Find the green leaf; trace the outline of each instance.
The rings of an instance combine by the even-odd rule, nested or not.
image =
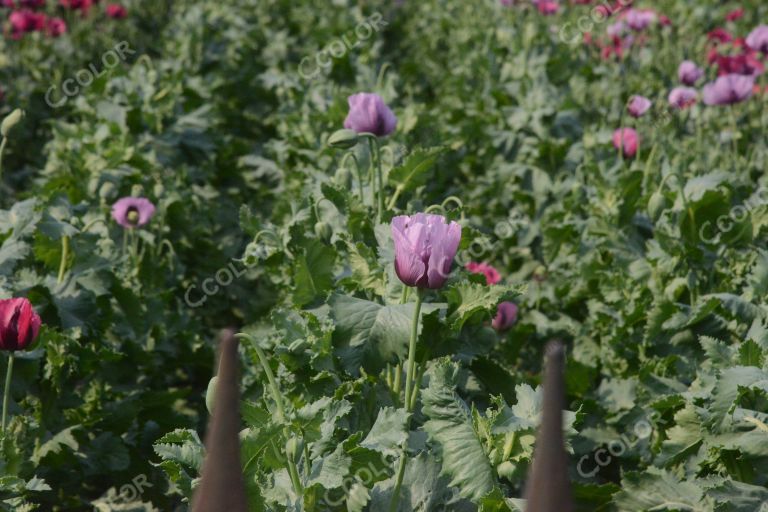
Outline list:
[[[751,340],[747,340],[740,345],[739,350],[739,364],[746,366],[754,366],[759,368],[762,367],[764,355],[760,346],[755,342]]]
[[[712,504],[709,499],[704,499],[703,490],[697,485],[688,481],[681,481],[669,472],[650,467],[647,472],[643,473],[632,472],[626,473],[622,479],[622,490],[614,497],[614,503],[619,510],[636,512],[653,510],[674,512],[683,511],[696,511],[713,510]],[[710,502],[708,507],[705,502]]]
[[[181,464],[199,472],[204,458],[204,448],[196,432],[189,429],[177,429],[159,438],[153,446],[155,453],[165,461],[169,461]]]
[[[335,251],[317,240],[312,239],[307,241],[305,249],[296,259],[293,269],[294,286],[293,299],[295,304],[299,306],[307,305],[324,296],[333,287],[333,271],[335,260]]]
[[[494,474],[481,442],[474,428],[469,410],[464,402],[454,391],[454,374],[456,367],[444,359],[431,371],[429,387],[422,393],[423,412],[429,420],[424,424],[424,430],[441,446],[442,473],[451,477],[450,485],[458,487],[462,497],[478,500],[491,491],[495,484]]]
[[[389,184],[403,192],[412,190],[427,183],[428,174],[439,156],[445,148],[437,147],[425,149],[416,149],[406,158],[402,165],[394,168],[389,172],[387,179]]]
[[[379,410],[378,416],[373,426],[368,434],[360,445],[382,453],[394,455],[408,438],[407,427],[407,420],[409,416],[404,409],[395,409],[391,407],[384,407]]]
[[[371,301],[340,295],[335,295],[330,298],[331,314],[336,323],[336,329],[333,336],[336,353],[340,357],[345,370],[352,375],[358,375],[361,367],[372,374],[379,371],[388,363],[397,359],[404,360],[407,354],[414,304],[384,306]]]
[[[496,306],[503,301],[510,300],[520,293],[520,287],[509,287],[500,285],[488,286],[478,283],[462,281],[455,284],[448,288],[445,293],[448,300],[450,313],[449,320],[452,329],[459,330],[470,317],[479,312],[485,312],[490,316],[494,315]]]

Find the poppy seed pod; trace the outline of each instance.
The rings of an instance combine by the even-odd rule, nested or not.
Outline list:
[[[41,324],[41,320],[39,316],[34,310],[30,302],[26,298],[0,299],[0,350],[15,351],[25,349],[37,338]]]

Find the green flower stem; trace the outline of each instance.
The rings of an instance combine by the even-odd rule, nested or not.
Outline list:
[[[402,185],[398,185],[396,188],[394,193],[390,199],[389,204],[388,202],[387,209],[389,210],[393,209],[396,205],[400,195],[404,188]]]
[[[3,155],[7,142],[7,138],[3,137],[2,142],[0,142],[0,181],[2,178],[2,165]]]
[[[255,340],[250,336],[244,333],[239,333],[235,335],[236,338],[247,339],[255,350],[259,359],[261,365],[267,377],[270,389],[277,408],[278,421],[284,423],[283,432],[287,444],[287,442],[291,435],[290,431],[285,423],[286,418],[284,406],[278,385],[269,363],[266,355]],[[286,450],[287,469],[291,479],[294,490],[300,498],[303,494],[303,489],[297,468],[293,459],[288,455]]]
[[[2,422],[1,429],[4,434],[6,429],[7,417],[8,404],[10,392],[12,374],[13,368],[14,356],[13,352],[10,352],[9,357],[7,369],[3,399],[2,416]]]
[[[359,137],[367,137],[369,140],[369,147],[371,160],[370,171],[370,177],[372,189],[372,204],[377,210],[377,222],[381,223],[384,207],[384,196],[383,175],[381,157],[381,152],[378,137],[371,133],[360,133]],[[376,187],[376,181],[378,178],[378,187]]]
[[[62,236],[62,249],[61,258],[57,281],[59,284],[63,282],[67,264],[67,260],[69,255],[70,243],[69,237],[65,235],[66,236]]]
[[[361,202],[364,202],[364,196],[362,175],[358,159],[354,153],[350,151],[344,155],[341,161],[341,167],[344,167],[348,158],[352,158],[355,164],[356,175],[358,180],[359,194]]]
[[[733,171],[736,172],[738,168],[739,162],[739,149],[737,136],[738,132],[738,124],[735,106],[731,105],[728,109],[730,114],[730,118],[732,131],[732,140],[733,156],[732,161]]]
[[[423,294],[422,290],[417,290],[413,319],[411,329],[406,377],[405,395],[404,398],[407,413],[411,413],[416,401],[416,394],[413,392],[414,388],[415,364],[416,346]],[[398,468],[395,486],[390,504],[390,512],[395,512],[398,507],[401,489],[407,457],[407,443],[403,448]]]
[[[399,400],[402,383],[402,366],[400,362],[398,362],[395,368],[394,384],[393,389],[393,395],[397,398],[396,402],[400,401]],[[406,304],[408,299],[410,289],[411,288],[407,286],[403,286],[402,295],[401,294],[400,304]]]

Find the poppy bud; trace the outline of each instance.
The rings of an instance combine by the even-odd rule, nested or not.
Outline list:
[[[647,207],[647,211],[652,220],[657,220],[661,214],[666,205],[664,195],[658,190],[653,193],[649,199]]]
[[[355,146],[358,142],[358,133],[349,129],[342,129],[333,133],[328,140],[328,145],[331,147],[341,149],[349,149]]]
[[[506,301],[499,304],[497,308],[497,313],[492,322],[493,328],[499,332],[503,332],[509,329],[517,322],[518,314],[518,309],[517,305],[511,302]]]
[[[117,189],[114,183],[106,181],[102,184],[99,189],[99,196],[103,199],[107,200],[115,197],[117,193]]]
[[[286,444],[286,453],[287,457],[295,462],[297,462],[300,455],[302,446],[300,441],[296,437],[291,437]]]
[[[329,244],[333,233],[331,226],[325,222],[319,220],[314,226],[314,230],[317,237],[327,244]]]
[[[346,167],[340,167],[336,172],[334,178],[335,183],[344,188],[350,188],[352,184],[352,172]]]
[[[0,133],[3,137],[7,137],[10,130],[16,126],[21,120],[24,116],[24,111],[17,108],[4,118],[0,126]]]
[[[30,302],[25,298],[16,298],[12,299],[0,299],[0,350],[16,351],[26,349],[36,338],[39,332],[41,321],[40,317],[34,310]]]
[[[207,389],[205,399],[205,403],[209,414],[213,414],[214,399],[218,377],[216,375],[210,379]]]

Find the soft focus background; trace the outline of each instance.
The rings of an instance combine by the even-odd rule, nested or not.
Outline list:
[[[451,379],[438,369],[427,380],[433,406],[443,388],[450,390],[446,434],[411,439],[429,448],[409,468],[405,482],[412,510],[519,510],[540,403],[541,358],[545,341],[558,336],[568,344],[568,431],[572,479],[580,510],[768,512],[768,175],[766,47],[744,39],[768,19],[768,4],[760,1],[504,2],[489,0],[217,0],[124,0],[4,0],[0,9],[0,118],[21,107],[27,115],[7,134],[0,187],[0,298],[28,296],[44,321],[38,342],[18,358],[12,380],[10,428],[0,444],[0,511],[185,510],[204,454],[200,441],[208,418],[204,395],[214,371],[214,333],[231,324],[261,339],[311,450],[312,466],[302,507],[288,504],[292,490],[270,444],[277,432],[261,399],[264,380],[252,346],[242,345],[244,469],[253,510],[386,510],[398,419],[377,375],[403,347],[353,346],[339,294],[387,298],[392,256],[387,233],[352,193],[357,186],[326,141],[347,116],[347,96],[362,91],[379,93],[399,118],[396,131],[385,140],[390,197],[400,187],[388,213],[412,213],[442,203],[464,227],[460,267],[471,261],[493,264],[506,285],[524,286],[514,327],[499,336],[480,319],[448,326],[435,315],[425,315],[422,361],[449,355]],[[147,196],[158,208],[150,224],[137,232],[142,252],[126,255],[123,229],[110,218],[111,205],[122,196]],[[723,92],[729,104],[705,104],[703,90],[721,75],[749,77],[749,91]],[[688,59],[703,70],[687,100],[670,106],[669,95],[681,82],[677,67]],[[626,108],[634,94],[652,103],[635,119]],[[622,151],[613,145],[619,128],[635,129]],[[461,435],[475,436],[483,450],[465,454]],[[332,227],[328,245],[314,231],[318,219]],[[62,266],[63,236],[70,246]]]

